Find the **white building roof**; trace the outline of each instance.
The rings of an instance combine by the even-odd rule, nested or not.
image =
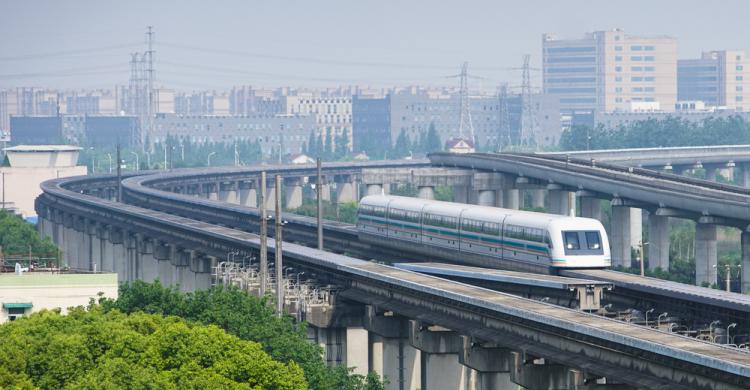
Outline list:
[[[75,146],[65,145],[16,145],[18,146],[8,147],[2,149],[7,152],[9,151],[14,152],[50,152],[73,151],[78,151],[83,149]]]

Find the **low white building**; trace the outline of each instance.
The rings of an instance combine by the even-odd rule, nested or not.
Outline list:
[[[69,307],[84,306],[89,304],[90,299],[98,299],[99,295],[114,299],[118,298],[118,282],[116,273],[82,274],[65,274],[45,272],[25,272],[19,275],[15,273],[0,273],[0,323],[11,321],[44,309],[60,309],[62,314],[66,314]]]
[[[50,179],[88,174],[86,166],[77,166],[80,147],[61,145],[20,145],[3,149],[6,153],[10,164],[10,167],[0,167],[0,207],[4,209],[10,209],[18,213],[26,219],[34,221],[37,217],[34,208],[34,201],[41,193],[40,183]]]

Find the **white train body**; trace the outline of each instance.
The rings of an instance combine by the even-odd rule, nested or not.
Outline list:
[[[432,255],[456,262],[528,270],[563,268],[605,268],[611,265],[610,249],[606,233],[600,222],[593,219],[429,200],[396,196],[373,195],[365,197],[360,201],[357,224],[360,240],[412,252]]]

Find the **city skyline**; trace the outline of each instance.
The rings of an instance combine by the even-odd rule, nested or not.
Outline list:
[[[456,80],[445,77],[458,72],[461,61],[469,61],[471,73],[484,78],[471,80],[474,88],[494,89],[500,82],[518,83],[523,53],[531,54],[532,66],[541,67],[541,34],[552,33],[563,38],[575,37],[589,31],[623,28],[627,33],[641,35],[668,35],[677,38],[678,58],[698,58],[703,50],[747,50],[741,35],[731,33],[732,26],[741,22],[742,9],[750,7],[742,2],[725,2],[726,14],[716,14],[715,7],[697,2],[665,2],[654,4],[636,1],[629,7],[612,12],[605,3],[586,1],[505,5],[483,2],[437,6],[420,2],[398,4],[390,2],[376,8],[372,2],[349,4],[330,2],[312,4],[293,2],[282,10],[270,5],[226,2],[221,7],[194,2],[149,4],[137,1],[124,4],[102,4],[84,1],[66,2],[37,1],[29,3],[5,3],[0,18],[0,32],[5,36],[0,57],[0,88],[31,86],[58,88],[107,88],[128,83],[130,53],[145,50],[145,25],[153,25],[156,32],[156,85],[181,90],[221,89],[235,85],[319,87],[341,85],[386,86],[415,84],[434,85],[454,85]],[[678,21],[663,17],[678,4],[681,16]],[[542,85],[539,71],[531,76],[537,88]],[[697,23],[707,28],[692,28]]]

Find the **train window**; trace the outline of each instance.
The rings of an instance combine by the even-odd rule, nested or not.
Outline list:
[[[565,249],[570,250],[578,250],[580,249],[580,245],[579,241],[578,232],[564,232],[563,234]]]
[[[596,250],[601,249],[601,242],[599,232],[587,232],[585,233],[588,249],[592,250]]]

